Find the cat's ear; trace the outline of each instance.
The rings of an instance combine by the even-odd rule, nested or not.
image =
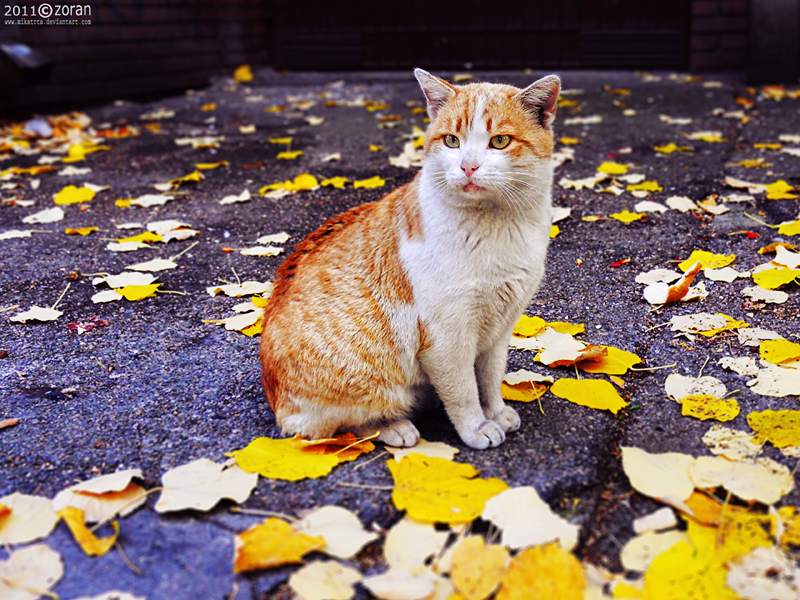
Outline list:
[[[550,129],[555,118],[557,109],[557,102],[561,88],[561,82],[559,77],[555,75],[548,75],[529,86],[514,96],[519,99],[525,109],[535,115],[540,125],[546,129]]]
[[[455,88],[445,81],[432,75],[423,69],[415,68],[414,73],[427,100],[427,111],[432,121],[435,118],[442,106],[456,94]]]

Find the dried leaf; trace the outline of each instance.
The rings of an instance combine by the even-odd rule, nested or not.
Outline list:
[[[496,600],[524,600],[537,599],[584,600],[584,593],[586,582],[583,565],[571,554],[554,543],[525,549],[512,560],[502,580],[501,586],[496,596]]]
[[[628,477],[633,488],[640,493],[658,499],[671,499],[681,502],[689,498],[694,490],[694,483],[690,477],[690,471],[695,459],[691,456],[675,452],[656,454],[652,454],[635,447],[622,447],[622,461],[623,469]]]
[[[437,531],[433,524],[418,523],[406,516],[390,529],[386,535],[383,552],[387,562],[392,569],[402,569],[413,571],[425,565],[429,558],[438,554],[444,548],[449,536],[449,531]]]
[[[687,259],[678,264],[679,269],[684,272],[694,267],[695,263],[699,261],[702,263],[703,269],[710,268],[716,269],[728,266],[735,260],[736,254],[729,255],[715,254],[710,252],[699,250],[695,250]]]
[[[599,357],[586,360],[581,360],[576,363],[579,369],[589,373],[599,373],[611,375],[624,375],[632,366],[641,362],[641,358],[634,354],[611,346],[601,346],[607,353]]]
[[[766,363],[766,368],[759,370],[756,379],[747,382],[747,385],[753,393],[775,397],[782,397],[794,395],[800,395],[800,369],[790,368],[773,365]]]
[[[44,544],[36,544],[13,551],[9,551],[9,559],[0,562],[0,596],[5,600],[35,600],[44,595],[55,597],[49,590],[60,581],[64,573],[64,568],[61,555]]]
[[[43,210],[23,218],[22,221],[25,224],[43,224],[55,222],[63,220],[65,214],[63,209],[59,207],[55,207],[53,208]]]
[[[303,155],[305,153],[301,150],[296,150],[294,151],[283,151],[278,153],[276,158],[280,160],[294,160]]]
[[[412,447],[402,448],[396,448],[389,446],[385,446],[385,450],[391,454],[396,461],[399,461],[410,454],[416,453],[431,457],[437,457],[451,460],[460,450],[442,442],[429,442],[421,438],[416,445]]]
[[[469,464],[457,463],[441,458],[412,454],[400,461],[389,460],[387,464],[396,484],[392,496],[395,506],[400,510],[406,510],[410,518],[423,522],[468,523],[481,514],[488,499],[508,489],[508,485],[498,479],[476,479],[478,471]]]
[[[72,533],[75,540],[87,556],[103,556],[108,553],[115,543],[119,534],[119,527],[116,521],[111,522],[114,533],[108,537],[102,538],[97,537],[86,527],[83,510],[72,506],[67,506],[57,512],[58,516],[66,523]]]
[[[362,585],[373,595],[381,600],[432,600],[437,591],[440,581],[450,583],[426,569],[421,569],[413,572],[403,569],[394,568],[383,574],[367,578],[362,581]],[[450,593],[442,597],[449,600]]]
[[[758,434],[752,441],[757,444],[762,444],[767,440],[777,448],[800,446],[800,411],[794,410],[766,410],[761,412],[752,412],[747,415],[747,421],[750,426]]]
[[[33,541],[45,538],[52,532],[58,521],[50,500],[39,496],[27,495],[15,492],[0,499],[0,503],[4,508],[4,515],[0,517],[0,545],[7,546],[26,544]]]
[[[634,532],[638,535],[650,531],[657,531],[667,529],[671,529],[677,526],[678,522],[673,509],[669,507],[662,507],[654,512],[638,518],[634,520],[633,525]]]
[[[710,457],[703,456],[696,459],[691,467],[690,476],[697,488],[713,488],[721,486],[743,500],[760,502],[764,504],[774,504],[794,488],[793,476],[788,468],[766,457],[753,460],[730,461],[720,456]]]
[[[690,287],[696,276],[702,268],[702,263],[698,260],[675,284],[671,286],[664,282],[658,281],[649,284],[643,291],[643,295],[646,301],[655,305],[663,305],[672,303],[681,300],[686,300],[693,296],[690,293]],[[672,277],[673,273],[669,272],[669,277]]]
[[[752,600],[796,600],[798,596],[798,589],[796,579],[794,562],[775,547],[761,547],[755,549],[749,554],[740,558],[728,566],[728,573],[726,581],[727,586],[742,597]]]
[[[704,434],[702,441],[713,454],[723,456],[729,460],[736,461],[745,458],[754,458],[761,450],[761,443],[757,441],[757,436],[743,431],[735,430],[719,425],[715,424]]]
[[[143,285],[130,285],[114,290],[126,299],[130,301],[137,301],[156,296],[156,292],[162,284],[156,283],[157,284]]]
[[[739,414],[740,408],[735,398],[724,399],[705,394],[686,396],[678,400],[682,407],[682,415],[689,416],[702,420],[713,419],[724,422],[732,420]]]
[[[800,360],[800,344],[783,339],[765,340],[760,343],[760,358],[774,364],[779,364],[793,362]]]
[[[347,559],[356,555],[362,547],[378,538],[377,534],[368,532],[363,529],[357,516],[345,508],[332,506],[324,506],[309,513],[300,521],[294,523],[293,528],[296,532],[324,538],[326,544],[324,552],[329,555],[342,559]]]
[[[709,395],[720,398],[725,396],[727,392],[726,386],[718,379],[712,376],[693,377],[689,377],[674,373],[668,376],[665,382],[665,390],[668,396],[674,400],[678,401],[686,397],[694,395]]]
[[[675,210],[677,210],[683,213],[698,209],[698,206],[690,198],[674,196],[667,199],[666,202],[667,206]]]
[[[628,541],[622,550],[620,556],[620,561],[626,570],[644,573],[655,558],[679,542],[689,542],[690,538],[684,531],[669,531],[661,533],[649,531],[635,537]]]
[[[729,316],[722,314],[713,315],[709,313],[697,313],[693,315],[675,316],[670,321],[672,331],[679,331],[692,334],[699,334],[707,337],[711,337],[720,333],[737,329],[747,328],[749,325],[742,321],[738,321]]]
[[[597,379],[559,379],[551,386],[550,391],[556,396],[582,406],[600,410],[608,410],[615,414],[622,408],[627,407],[627,402],[621,398],[610,382]]]
[[[349,600],[355,596],[354,584],[364,579],[360,572],[334,561],[317,561],[304,566],[291,575],[288,586],[298,595],[301,600]]]
[[[45,322],[55,320],[61,316],[64,312],[50,308],[45,308],[34,305],[28,310],[11,317],[9,320],[13,322],[24,323],[31,321]]]
[[[236,451],[231,454],[235,459],[238,465],[248,473],[256,472],[264,477],[292,481],[308,478],[318,478],[326,475],[336,466],[340,463],[339,456],[331,454],[317,454],[297,447],[292,438],[278,440],[262,437],[254,440],[244,449]]]
[[[258,475],[245,473],[242,469],[235,465],[226,468],[226,464],[217,464],[208,459],[202,458],[170,470],[162,475],[162,484],[163,490],[155,507],[156,512],[163,513],[191,509],[191,510],[206,511],[210,510],[223,498],[229,499],[236,503],[244,503],[257,484]]]
[[[66,228],[64,233],[68,235],[76,235],[85,236],[90,234],[95,231],[99,231],[98,227],[88,226],[90,227],[76,228]]]
[[[234,537],[235,551],[234,573],[270,568],[285,564],[301,563],[304,555],[310,552],[325,549],[325,540],[321,537],[317,537],[296,533],[288,523],[276,518],[268,518],[262,523],[254,526]]]
[[[52,501],[53,509],[57,511],[69,506],[77,507],[83,510],[86,522],[100,522],[108,520],[117,515],[124,517],[132,513],[146,502],[147,496],[145,489],[131,480],[135,478],[142,478],[142,472],[137,469],[129,469],[89,480],[62,490]]]
[[[165,259],[154,259],[152,260],[127,266],[124,268],[141,272],[154,272],[176,268],[179,265],[171,260]]]
[[[465,538],[454,548],[452,559],[452,564],[450,572],[452,582],[458,593],[466,600],[485,600],[494,592],[506,570],[509,560],[509,552],[505,547],[492,544],[486,545],[482,536],[473,535]]]

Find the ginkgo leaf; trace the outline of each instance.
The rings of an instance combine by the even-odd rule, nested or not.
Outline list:
[[[54,203],[57,205],[66,205],[87,202],[93,199],[96,194],[94,191],[88,188],[84,187],[79,188],[73,185],[70,185],[65,187],[54,196]]]
[[[753,281],[759,286],[768,290],[773,290],[800,279],[800,270],[796,270],[784,268],[778,268],[774,269],[767,269],[754,273],[752,277]]]
[[[598,172],[603,173],[610,175],[617,175],[626,174],[628,171],[628,165],[622,164],[606,161],[596,168]]]
[[[663,213],[670,209],[662,204],[657,202],[649,201],[641,201],[634,206],[634,210],[641,213],[648,212]]]
[[[698,250],[694,250],[687,259],[678,264],[681,271],[686,271],[694,266],[697,261],[701,262],[704,269],[711,268],[715,269],[725,267],[732,263],[737,258],[735,254],[730,255],[716,254],[706,251]]]
[[[784,303],[789,299],[789,295],[785,292],[777,290],[768,290],[756,285],[747,287],[741,290],[741,295],[755,302],[759,302],[780,304]]]
[[[269,568],[285,564],[301,563],[304,555],[310,552],[325,549],[325,540],[321,537],[310,536],[295,532],[290,525],[281,519],[273,518],[268,518],[262,523],[256,525],[234,537],[235,550],[234,573]]]
[[[796,219],[798,220],[783,223],[779,226],[778,231],[779,234],[791,236],[800,235],[800,219]]]
[[[243,202],[247,201],[251,199],[251,195],[249,190],[245,189],[241,194],[237,195],[228,195],[224,197],[220,200],[219,204],[224,205],[236,203]]]
[[[488,499],[508,489],[508,484],[498,479],[482,479],[476,478],[478,471],[470,465],[439,458],[412,454],[400,461],[388,460],[387,465],[395,481],[395,486],[392,496],[395,506],[400,510],[407,510],[408,517],[423,522],[468,523],[481,514]]]
[[[606,350],[606,354],[598,357],[586,360],[581,360],[576,363],[579,369],[589,373],[599,373],[611,375],[624,375],[632,366],[641,362],[641,358],[633,353],[610,346],[600,346]]]
[[[64,312],[51,308],[45,308],[34,305],[28,310],[11,317],[9,320],[13,322],[25,323],[29,321],[36,321],[43,322],[55,320],[61,316]]]
[[[38,496],[28,495],[15,492],[0,499],[0,505],[4,506],[7,512],[0,520],[0,545],[9,546],[24,544],[47,537],[56,526],[58,519],[53,509],[50,499]]]
[[[621,409],[627,406],[627,402],[619,396],[613,385],[607,381],[596,379],[565,379],[558,379],[549,389],[553,394],[576,404],[599,410],[608,410],[615,414]]]
[[[636,447],[622,447],[622,465],[632,487],[638,492],[647,496],[664,500],[671,499],[681,502],[689,498],[694,490],[694,483],[690,476],[690,470],[695,461],[694,457],[684,454],[671,452],[653,454]]]
[[[340,462],[353,461],[361,455],[370,452],[376,448],[370,440],[376,438],[379,432],[377,429],[373,435],[360,439],[351,433],[340,434],[330,438],[325,438],[314,440],[307,440],[297,436],[291,439],[294,446],[308,453],[317,454],[335,455]]]
[[[526,600],[535,599],[585,600],[586,579],[583,566],[572,554],[553,543],[525,549],[512,560],[502,580],[500,588],[496,596],[496,600]]]
[[[99,231],[99,227],[87,226],[89,227],[77,228],[66,228],[64,233],[68,235],[76,235],[85,236],[90,234],[95,231]]]
[[[145,208],[156,206],[161,206],[174,199],[174,196],[161,194],[146,194],[134,199],[130,200],[130,205]]]
[[[84,513],[82,509],[71,506],[67,506],[57,512],[58,516],[66,523],[72,533],[75,540],[87,556],[103,556],[113,547],[119,534],[119,525],[115,520],[111,523],[114,533],[104,538],[99,538],[87,528],[84,519]]]
[[[282,187],[288,191],[308,191],[317,189],[319,185],[317,178],[309,173],[304,173],[299,175],[298,175],[292,180],[286,181]]]
[[[355,596],[354,584],[364,579],[360,572],[335,561],[317,561],[304,566],[291,575],[289,579],[289,587],[298,595],[301,600],[349,600]]]
[[[689,416],[702,420],[713,419],[724,422],[732,420],[739,414],[740,408],[737,401],[733,398],[725,399],[705,394],[699,394],[697,395],[691,395],[680,398],[679,402],[682,406],[682,415]]]
[[[800,446],[800,410],[766,410],[761,412],[752,412],[747,415],[748,424],[758,434],[753,441],[756,445],[768,441],[778,448]]]
[[[730,283],[734,281],[738,278],[745,278],[750,276],[750,272],[740,272],[730,267],[726,267],[721,269],[716,269],[708,268],[704,270],[704,275],[706,279],[717,281],[722,281]]]
[[[665,201],[668,207],[683,213],[698,209],[698,206],[690,198],[674,196],[669,198]]]
[[[73,506],[83,510],[87,522],[100,522],[105,521],[118,514],[122,517],[127,516],[144,504],[147,498],[144,488],[132,481],[135,478],[142,479],[142,472],[138,469],[130,469],[94,478],[62,490],[52,501],[53,509],[57,511],[68,506]]]
[[[438,554],[444,547],[450,535],[449,531],[438,531],[433,524],[420,523],[405,516],[390,529],[386,535],[383,551],[386,560],[390,567],[412,571],[425,565],[429,558]]]
[[[640,220],[646,217],[645,213],[637,212],[633,212],[625,210],[621,212],[610,214],[609,217],[615,219],[624,223],[629,223]]]
[[[130,301],[138,301],[150,297],[156,296],[156,292],[162,284],[156,283],[157,284],[143,285],[130,285],[114,290],[126,299]]]
[[[698,131],[687,135],[686,137],[689,139],[700,140],[708,142],[724,142],[728,140],[721,138],[721,132],[717,131]]]
[[[385,185],[386,181],[378,176],[374,176],[374,177],[362,180],[357,180],[353,181],[353,185],[355,189],[364,188],[376,188],[381,187]]]
[[[487,545],[483,537],[476,535],[472,535],[463,539],[456,546],[453,552],[450,574],[451,581],[459,594],[466,600],[486,600],[497,588],[509,562],[509,551],[503,546],[492,544]]]
[[[669,269],[657,268],[645,273],[641,273],[635,277],[635,282],[640,284],[647,285],[654,283],[661,282],[669,284],[677,280],[681,279],[681,275]]]
[[[249,474],[236,465],[228,466],[215,463],[207,458],[202,458],[170,470],[162,475],[162,484],[163,490],[155,507],[156,511],[162,513],[189,509],[201,511],[211,510],[223,497],[237,503],[245,502],[256,485],[259,476],[255,473]]]
[[[502,530],[501,543],[513,550],[555,541],[566,550],[571,550],[578,542],[579,527],[569,523],[551,510],[549,506],[541,499],[534,487],[520,487],[507,490],[488,500],[481,517],[492,522]]]
[[[220,161],[213,163],[196,163],[195,166],[197,170],[211,170],[225,166],[229,166],[229,162],[225,160]]]
[[[256,294],[272,293],[273,285],[271,282],[245,281],[240,284],[229,284],[218,286],[213,286],[206,288],[208,293],[213,296],[217,295],[221,293],[230,297],[238,297]]]
[[[258,473],[264,477],[292,481],[308,478],[317,478],[327,475],[340,461],[338,456],[330,454],[318,454],[311,452],[307,452],[297,447],[292,438],[282,439],[274,439],[261,437],[254,440],[246,447],[231,454],[235,459],[238,465],[248,473]]]
[[[49,590],[61,580],[65,571],[61,555],[44,544],[35,544],[16,550],[9,550],[9,558],[0,562],[0,596],[6,600],[36,600],[44,595],[51,597],[58,597]]]
[[[437,457],[451,460],[459,451],[458,449],[442,442],[429,442],[421,438],[416,445],[412,447],[402,448],[396,448],[389,446],[385,446],[385,450],[391,454],[396,461],[399,461],[410,454],[416,453],[431,457]]]
[[[760,357],[769,362],[775,364],[794,362],[800,360],[800,344],[784,339],[766,340],[760,343]]]
[[[743,500],[760,502],[764,504],[774,504],[794,488],[794,479],[788,468],[766,457],[753,460],[730,461],[720,456],[710,457],[704,456],[696,459],[690,470],[690,476],[696,487],[703,488],[712,488],[721,486]]]
[[[276,158],[280,160],[294,160],[303,155],[305,151],[299,150],[293,151],[282,151],[277,154]]]
[[[510,401],[531,402],[539,399],[547,392],[548,386],[529,381],[524,381],[514,384],[510,384],[504,381],[501,384],[501,394],[502,398]]]
[[[362,547],[378,538],[377,534],[368,532],[363,529],[357,516],[341,506],[324,506],[309,513],[301,520],[292,525],[296,532],[324,538],[326,544],[324,552],[332,556],[342,559],[347,559],[356,555]]]
[[[113,289],[111,290],[106,290],[96,293],[92,295],[91,299],[93,303],[103,303],[122,300],[123,296],[119,293]]]

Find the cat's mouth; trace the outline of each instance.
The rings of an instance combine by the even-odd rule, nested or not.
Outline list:
[[[485,191],[485,188],[471,182],[470,182],[463,186],[463,190],[467,192],[474,192]]]

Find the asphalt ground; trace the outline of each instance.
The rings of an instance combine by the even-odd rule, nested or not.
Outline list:
[[[237,252],[265,234],[286,231],[288,250],[330,216],[371,200],[412,179],[416,170],[392,167],[386,158],[399,154],[414,124],[424,128],[423,117],[404,103],[424,100],[411,73],[282,74],[263,69],[249,84],[237,85],[224,76],[205,89],[144,104],[126,101],[86,109],[94,125],[143,125],[140,115],[162,107],[176,111],[174,117],[161,119],[161,132],[107,141],[113,150],[94,153],[74,166],[93,169],[85,176],[38,175],[40,187],[31,190],[29,175],[20,177],[23,187],[2,192],[2,197],[36,201],[30,208],[5,201],[0,210],[0,232],[28,228],[50,232],[0,242],[0,308],[20,307],[0,313],[0,419],[19,418],[19,424],[0,430],[0,497],[15,491],[51,497],[73,483],[126,468],[141,468],[146,488],[157,486],[164,471],[203,456],[219,462],[257,437],[281,435],[260,388],[257,340],[204,321],[225,318],[242,299],[208,295],[206,287],[225,281],[270,281],[283,257],[248,257]],[[738,294],[751,281],[707,282],[709,298],[653,311],[633,277],[655,267],[672,268],[696,249],[737,255],[736,268],[751,268],[767,260],[755,251],[777,238],[775,231],[746,217],[745,211],[772,225],[798,217],[799,200],[754,200],[715,217],[671,210],[627,225],[611,219],[584,222],[583,217],[632,210],[638,199],[554,186],[554,204],[573,209],[549,248],[546,279],[527,312],[545,319],[586,324],[585,341],[634,351],[647,367],[676,365],[666,370],[628,372],[622,393],[632,406],[616,415],[572,404],[547,394],[539,405],[515,403],[523,425],[498,448],[475,452],[462,443],[441,409],[422,414],[416,422],[424,438],[459,447],[457,458],[512,486],[533,485],[554,510],[581,526],[578,557],[617,570],[620,546],[633,535],[631,520],[659,506],[632,491],[620,463],[619,446],[633,445],[648,450],[708,454],[700,439],[711,423],[680,416],[680,406],[667,398],[663,386],[667,373],[714,375],[737,393],[742,412],[729,426],[747,430],[745,415],[752,410],[796,408],[797,398],[770,398],[751,393],[739,376],[716,365],[721,356],[753,355],[730,335],[687,342],[662,325],[675,315],[718,311],[789,337],[798,333],[798,290],[795,284],[785,305],[753,306]],[[574,160],[556,169],[556,179],[589,177],[605,159],[628,163],[664,188],[647,199],[662,202],[674,195],[697,199],[740,191],[722,185],[726,175],[767,183],[780,179],[800,187],[800,157],[752,147],[800,130],[800,100],[771,100],[749,93],[738,75],[705,75],[703,80],[647,79],[630,72],[563,72],[563,89],[580,89],[577,106],[560,108],[555,125],[556,137],[578,137]],[[230,512],[228,502],[208,514],[156,515],[151,497],[147,506],[122,521],[121,543],[141,574],[133,573],[116,552],[90,560],[75,546],[63,522],[46,542],[63,555],[67,574],[53,590],[66,600],[115,588],[150,598],[187,598],[262,598],[280,592],[293,567],[232,575],[233,535],[260,519]],[[363,524],[386,528],[401,518],[384,487],[393,483],[383,459],[359,467],[369,456],[339,467],[326,478],[293,482],[262,479],[244,507],[291,514],[317,505],[336,504],[356,511]],[[92,273],[118,273],[134,262],[173,256],[197,243],[177,260],[179,268],[159,274],[164,290],[177,292],[135,302],[92,303]],[[194,238],[125,254],[106,250],[107,239],[128,236],[114,224],[176,218],[201,232]],[[387,184],[378,189],[322,188],[278,198],[258,197],[260,187],[302,174],[358,180],[380,175]],[[197,163],[225,160],[229,166],[203,172],[206,180],[182,186],[174,201],[157,208],[117,207],[114,200],[153,193],[152,185],[191,173]],[[66,185],[86,182],[111,186],[86,204],[66,206],[64,221],[25,227],[23,217],[53,205],[53,195]],[[33,305],[51,306],[70,283],[57,308],[65,313],[52,322],[18,324],[8,318]],[[474,73],[475,78],[525,86],[545,73]],[[363,106],[325,107],[320,92],[332,99],[384,100],[391,108],[372,113]],[[225,135],[217,150],[175,145],[175,137]],[[375,574],[383,569],[378,542],[358,556],[360,570]],[[736,97],[754,98],[748,122],[711,114],[714,109],[741,110]],[[282,147],[267,140],[289,135],[303,155],[294,161],[275,159]],[[530,353],[511,350],[508,369],[543,370]],[[687,140],[682,133],[718,129],[726,143]],[[730,162],[761,156],[773,164],[768,170],[725,166]],[[671,142],[692,148],[691,154],[660,155],[652,147]],[[109,323],[80,334],[66,325],[94,318]],[[10,156],[0,167],[35,165],[39,156]],[[85,237],[63,235],[64,227],[97,226],[101,230]],[[250,202],[220,206],[219,199],[249,189]],[[402,114],[398,127],[381,129],[376,115]],[[598,115],[602,123],[565,126],[565,118]],[[304,101],[316,102],[309,108],[267,112],[263,109]],[[668,125],[659,114],[693,118],[690,125]],[[793,467],[778,451],[767,448],[766,455]],[[574,377],[574,369],[558,367],[555,376]],[[256,124],[255,134],[241,134],[240,125]],[[760,234],[757,240],[733,233],[744,229]],[[306,123],[307,116],[325,117],[321,126]],[[795,489],[783,502],[797,504],[800,494]],[[340,161],[322,162],[322,157],[341,152]],[[350,482],[376,489],[341,486]],[[200,110],[214,101],[216,110]]]

